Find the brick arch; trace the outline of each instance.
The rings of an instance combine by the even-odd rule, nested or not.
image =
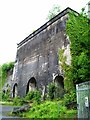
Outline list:
[[[30,91],[34,91],[36,88],[36,80],[33,76],[32,78],[30,78],[27,84],[26,93],[26,94]]]
[[[13,98],[16,97],[17,97],[18,93],[18,86],[16,82],[13,87]]]

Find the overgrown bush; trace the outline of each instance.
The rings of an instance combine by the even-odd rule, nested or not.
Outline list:
[[[51,83],[47,86],[48,92],[48,96],[50,100],[53,100],[55,97],[56,90],[56,86],[55,83]]]
[[[64,95],[63,104],[64,105],[68,107],[69,109],[71,105],[71,108],[76,107],[76,92],[75,91],[71,91],[69,92]]]
[[[29,112],[25,113],[22,115],[23,117],[32,118],[40,118],[38,119],[43,118],[48,118],[49,119],[50,118],[54,120],[56,119],[54,118],[59,118],[57,119],[63,118],[61,119],[67,118],[65,119],[70,118],[74,118],[76,115],[76,110],[70,110],[69,112],[65,106],[62,106],[62,103],[61,105],[59,101],[46,101],[36,106],[33,106],[30,110]],[[70,116],[69,114],[70,112]]]
[[[37,102],[38,104],[40,102],[41,98],[41,92],[39,90],[36,90],[32,91],[28,92],[28,93],[25,98],[25,99],[29,101],[32,100],[33,102],[33,100]]]
[[[18,96],[14,98],[13,101],[13,105],[20,106],[24,104],[25,102],[25,98],[21,98]]]
[[[7,94],[3,92],[2,92],[1,96],[2,94],[2,101],[7,101],[8,97],[8,94]]]
[[[72,82],[73,80],[74,85],[78,84],[82,82],[89,81],[90,79],[90,38],[89,40],[90,36],[90,27],[89,20],[84,11],[82,11],[82,13],[78,15],[73,14],[75,13],[70,13],[69,16],[69,20],[67,21],[66,30],[67,33],[69,37],[71,42],[70,46],[71,56],[72,57],[71,62],[71,67],[69,71],[68,70],[67,78],[71,79]],[[68,77],[68,75],[70,71],[71,74]]]
[[[12,72],[14,67],[14,62],[8,62],[10,63],[6,63],[1,66],[1,71],[2,77],[1,75],[2,79],[1,77],[2,83],[1,81],[2,84],[2,88],[7,78],[9,70],[10,71]]]
[[[49,96],[47,96],[50,100],[57,99],[61,99],[63,97],[64,93],[64,89],[60,87],[60,86],[55,83],[50,83],[47,87],[48,92],[47,95]]]
[[[2,97],[2,101],[8,101],[10,98],[10,88],[9,85],[7,91],[2,91],[2,95],[1,93]]]

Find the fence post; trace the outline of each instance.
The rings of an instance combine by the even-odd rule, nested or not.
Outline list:
[[[90,120],[90,81],[88,82],[86,82],[79,84],[76,85],[76,89],[77,99],[77,103],[78,115],[78,119],[81,118],[83,119],[86,118],[89,120]]]

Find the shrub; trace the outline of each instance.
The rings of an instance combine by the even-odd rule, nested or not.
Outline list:
[[[2,91],[1,93],[2,97],[2,101],[8,101],[10,98],[10,86],[6,86],[8,87],[7,90],[8,91]]]
[[[13,105],[18,105],[16,104],[20,103],[20,98],[19,97],[15,97],[13,100]]]
[[[40,102],[41,98],[41,92],[38,90],[34,90],[36,91],[32,91],[28,92],[28,93],[25,98],[27,100],[33,100],[37,102],[38,104]]]
[[[25,98],[27,100],[32,100],[34,97],[34,91],[31,91],[30,93],[29,91]]]
[[[65,76],[70,79],[71,79],[72,82],[73,80],[74,85],[87,81],[90,81],[90,54],[90,43],[89,39],[90,35],[90,24],[88,24],[89,22],[88,18],[85,13],[85,11],[81,11],[83,12],[77,16],[73,13],[71,13],[69,14],[69,18],[66,25],[66,30],[67,34],[69,37],[71,42],[70,46],[71,58],[72,56],[71,63],[71,69],[69,70],[67,75],[70,73],[72,73],[68,76]]]
[[[9,96],[5,93],[3,92],[1,93],[2,95],[2,101],[7,101],[8,97]]]
[[[48,96],[50,100],[53,100],[55,97],[56,90],[56,86],[55,83],[50,83],[48,86]]]
[[[1,84],[2,82],[1,86],[2,88],[5,83],[8,76],[8,72],[10,71],[13,72],[14,64],[14,62],[9,62],[11,63],[6,63],[1,66],[0,67],[0,72],[1,70],[0,74],[1,73],[0,77],[1,81],[0,79]],[[2,77],[3,78],[1,78],[1,77]]]
[[[61,119],[74,118],[76,115],[76,110],[69,110],[64,106],[61,105],[60,102],[56,101],[46,101],[38,105],[31,108],[29,112],[28,110],[28,112],[23,114],[23,117],[31,118],[35,119],[33,118],[38,118],[38,119],[43,118],[47,118],[50,119],[48,118],[55,120],[55,118],[58,118],[58,120],[61,118]]]
[[[13,105],[19,106],[23,105],[25,101],[24,98],[21,98],[18,96],[14,98],[13,101]]]
[[[55,83],[50,83],[48,86],[48,97],[51,101],[52,100],[56,98],[60,99],[61,98],[63,97],[64,93],[64,89],[60,87],[60,86]]]
[[[71,92],[66,93],[64,96],[63,104],[67,106],[69,109],[71,105],[72,109],[74,107],[76,107],[76,92],[75,91],[71,91]]]

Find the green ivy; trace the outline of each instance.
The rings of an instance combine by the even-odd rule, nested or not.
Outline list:
[[[89,21],[87,17],[83,12],[80,14],[76,15],[76,14],[71,12],[70,14],[69,12],[69,18],[66,25],[66,32],[69,37],[70,41],[70,47],[71,61],[71,65],[67,65],[66,62],[66,57],[64,55],[64,49],[59,50],[59,60],[61,63],[61,65],[60,65],[64,72],[64,88],[66,92],[65,96],[64,97],[64,102],[67,104],[73,101],[74,103],[76,99],[75,90],[76,84],[87,81],[90,81],[90,26]],[[71,91],[73,92],[70,92]]]
[[[55,97],[56,90],[56,86],[55,83],[51,83],[47,86],[48,90],[48,96],[50,100],[53,100]]]
[[[67,34],[69,37],[71,42],[70,46],[71,56],[72,57],[71,62],[70,70],[67,74],[67,77],[69,73],[69,79],[71,79],[75,85],[76,84],[86,81],[89,81],[90,79],[90,26],[89,21],[85,13],[82,12],[81,14],[77,15],[73,14],[75,13],[70,13],[69,16],[69,20],[67,21],[66,30]]]
[[[10,63],[6,63],[1,66],[1,80],[0,81],[2,82],[2,86],[3,86],[7,78],[9,70],[10,71],[12,72],[14,67],[14,62],[8,62]]]

